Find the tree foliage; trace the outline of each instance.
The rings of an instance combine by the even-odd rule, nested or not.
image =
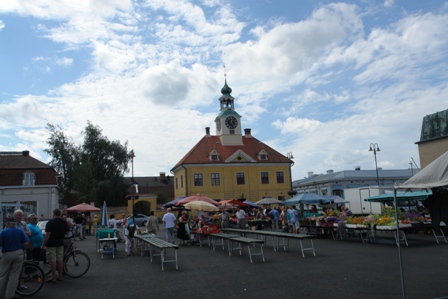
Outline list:
[[[118,141],[109,141],[108,138],[102,135],[102,129],[88,122],[83,132],[84,136],[84,141],[82,145],[76,146],[70,139],[66,137],[63,131],[58,127],[48,123],[48,128],[50,136],[47,142],[49,148],[44,151],[52,157],[50,164],[61,176],[62,200],[65,204],[70,205],[82,202],[95,202],[95,205],[100,206],[105,200],[109,206],[116,206],[126,204],[125,195],[126,191],[129,187],[123,177],[129,170],[127,166],[130,160],[130,156],[127,151],[127,142],[123,145]]]

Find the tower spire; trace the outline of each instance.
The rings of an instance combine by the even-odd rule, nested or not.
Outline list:
[[[226,71],[226,67],[224,63],[223,66],[224,70],[225,84],[227,84],[226,79],[227,76]]]

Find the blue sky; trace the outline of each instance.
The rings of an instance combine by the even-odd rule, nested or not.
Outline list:
[[[379,143],[378,166],[384,169],[406,169],[412,157],[419,165],[418,150],[415,142],[419,140],[422,118],[426,115],[447,109],[448,23],[448,1],[381,1],[209,0],[87,1],[9,0],[0,7],[0,151],[30,150],[33,157],[49,162],[44,152],[48,135],[45,129],[48,122],[58,125],[78,144],[82,143],[82,132],[88,121],[103,128],[103,134],[111,140],[127,141],[135,153],[134,172],[136,176],[153,175],[170,170],[205,134],[205,126],[215,133],[214,119],[219,112],[220,90],[224,83],[224,64],[229,85],[233,90],[236,111],[242,116],[242,128],[251,128],[254,136],[285,155],[290,151],[294,156],[293,179],[304,178],[309,171],[324,173],[328,170],[374,169],[374,156],[368,151],[370,143]]]

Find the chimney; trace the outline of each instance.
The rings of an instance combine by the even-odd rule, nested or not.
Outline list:
[[[312,171],[310,171],[306,174],[308,174],[308,178],[311,178],[313,176],[314,172]]]
[[[359,166],[355,166],[355,171],[360,171],[361,169],[361,167]]]
[[[251,131],[251,129],[250,128],[246,128],[244,129],[245,135],[245,137],[248,138],[252,138]]]
[[[206,132],[206,137],[210,137],[211,136],[210,133],[210,127],[207,127],[205,128]]]
[[[25,156],[29,156],[29,151],[22,151],[22,155]]]
[[[327,170],[327,174],[335,173],[334,172],[334,170],[330,169],[331,170]]]
[[[165,178],[165,172],[160,172],[160,180],[164,180]]]

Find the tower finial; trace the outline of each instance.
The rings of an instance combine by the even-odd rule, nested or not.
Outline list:
[[[223,65],[224,71],[225,83],[227,83],[226,80],[227,75],[226,72],[226,67],[224,63]]]

